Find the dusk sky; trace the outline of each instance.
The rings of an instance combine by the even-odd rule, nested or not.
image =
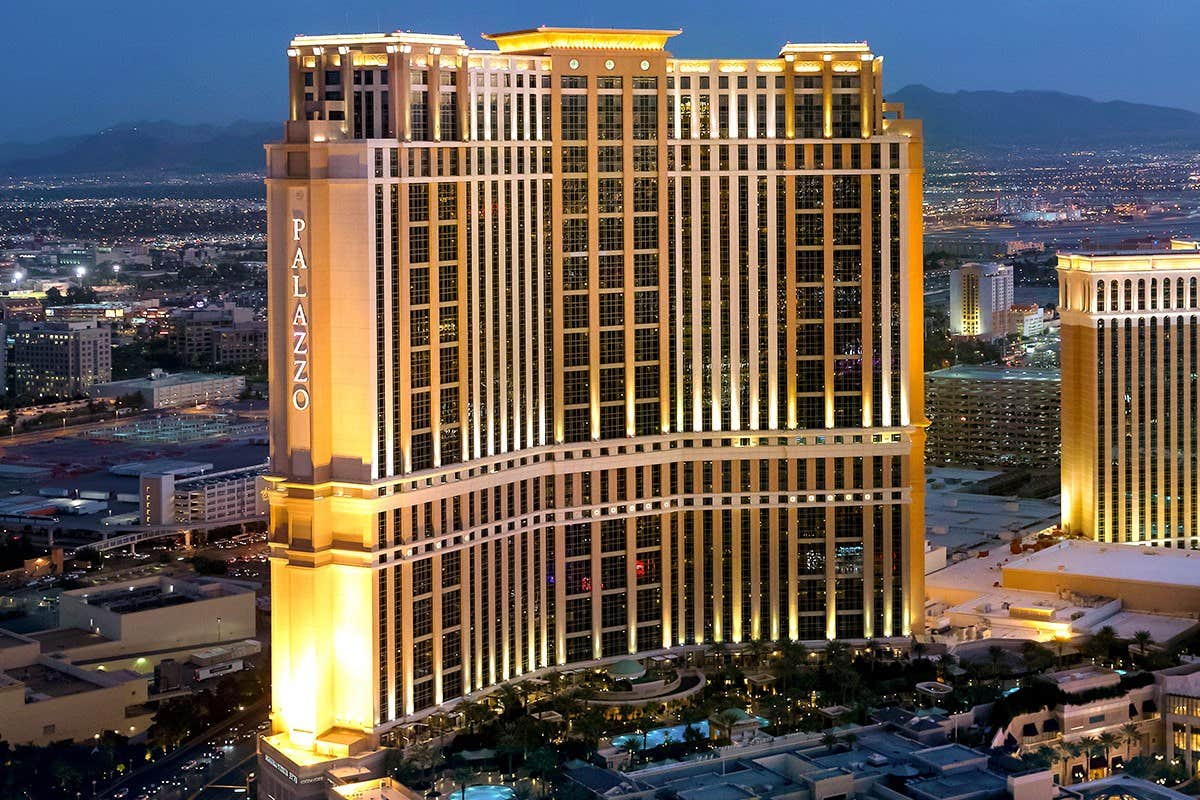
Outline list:
[[[1054,89],[1104,100],[1118,99],[1200,110],[1200,80],[1195,63],[1196,31],[1200,29],[1200,3],[1195,0],[1092,0],[1012,0],[986,3],[973,0],[871,0],[814,2],[615,0],[605,3],[565,3],[559,0],[407,3],[372,0],[33,0],[7,0],[3,14],[9,62],[6,113],[0,116],[0,141],[35,141],[58,135],[91,132],[116,123],[140,120],[225,123],[235,120],[282,120],[286,113],[285,51],[290,35],[407,30],[462,34],[473,47],[483,45],[479,33],[546,25],[684,28],[668,47],[676,56],[772,57],[784,41],[867,40],[884,59],[888,90],[919,82],[937,89]]]

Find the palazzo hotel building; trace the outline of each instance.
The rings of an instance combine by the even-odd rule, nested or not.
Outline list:
[[[922,150],[920,125],[883,100],[882,61],[864,44],[785,44],[775,58],[678,60],[664,49],[674,31],[537,29],[486,36],[493,48],[474,49],[458,36],[399,33],[295,38],[288,52],[291,112],[283,141],[268,145],[271,407],[270,521],[274,734],[262,743],[275,793],[304,791],[305,768],[372,748],[394,728],[498,683],[552,668],[707,643],[902,637],[923,629]]]

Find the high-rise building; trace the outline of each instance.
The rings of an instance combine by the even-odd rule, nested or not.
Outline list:
[[[1200,253],[1181,249],[1156,252],[1133,251],[1092,254],[1060,254],[1058,264],[1062,346],[1062,515],[1064,528],[1104,542],[1145,543],[1187,548],[1200,545],[1200,527],[1197,523],[1197,481],[1200,471],[1196,433],[1198,418],[1197,363]]]
[[[22,324],[12,333],[13,392],[17,397],[40,398],[49,397],[68,398],[85,393],[88,386],[112,380],[111,330],[107,326],[88,322]]]
[[[776,58],[675,60],[663,47],[679,31],[539,29],[488,36],[496,49],[473,50],[459,37],[404,33],[296,38],[290,47],[291,113],[284,141],[268,146],[272,444],[273,735],[262,743],[268,792],[292,796],[329,763],[368,751],[383,735],[467,694],[542,670],[702,643],[900,637],[923,629],[922,172],[921,127],[883,99],[881,62],[864,43],[785,45]]]
[[[1058,469],[1060,448],[1060,375],[1058,369],[959,365],[927,373],[926,378],[926,407],[930,422],[926,451],[929,463],[990,468],[1032,467],[1039,469]]]
[[[1002,338],[1008,334],[1008,312],[1013,302],[1013,274],[1011,268],[997,263],[970,263],[950,272],[950,331],[952,335],[991,339]]]
[[[168,345],[171,351],[192,365],[227,366],[244,364],[266,360],[268,343],[266,324],[260,320],[255,320],[252,309],[226,304],[197,309],[193,308],[178,310],[172,314]]]

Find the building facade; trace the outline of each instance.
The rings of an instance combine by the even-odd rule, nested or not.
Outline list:
[[[1184,548],[1200,546],[1200,529],[1197,525],[1197,388],[1193,377],[1197,368],[1200,254],[1185,250],[1060,255],[1058,263],[1062,346],[1062,516],[1064,527],[1100,541],[1155,544]]]
[[[17,396],[35,398],[51,397],[68,398],[85,393],[90,385],[111,381],[112,373],[111,332],[108,327],[91,322],[47,323],[22,324],[12,333],[13,391]]]
[[[182,309],[172,314],[168,342],[170,350],[191,365],[229,366],[266,360],[268,338],[265,322],[254,319],[253,310],[228,304],[200,309]]]
[[[235,401],[244,393],[246,384],[245,376],[202,373],[181,373],[171,374],[155,369],[145,378],[124,380],[95,385],[88,392],[91,396],[117,399],[134,395],[140,395],[144,407],[154,409],[193,406],[203,404]]]
[[[1013,301],[1013,276],[1011,268],[997,263],[970,263],[950,272],[950,331],[952,335],[993,339],[1005,337],[1008,332],[1008,313]]]
[[[1035,304],[1013,305],[1009,310],[1008,333],[1022,338],[1030,338],[1044,333],[1046,328],[1045,313],[1039,305]]]
[[[287,769],[263,767],[281,790],[301,791],[312,753],[337,759],[445,703],[540,670],[693,644],[904,636],[923,627],[921,127],[883,100],[881,62],[864,44],[786,45],[774,59],[680,60],[663,49],[675,31],[539,29],[489,36],[496,49],[473,50],[457,37],[406,33],[296,38],[290,48],[291,112],[284,141],[268,146],[272,444],[269,499],[272,561],[274,734],[263,745],[274,764],[299,751]]]
[[[1031,467],[1041,469],[1058,469],[1060,447],[1060,372],[1052,369],[960,365],[931,372],[925,376],[926,406],[930,422],[926,451],[928,461],[932,464],[973,466],[987,468]]]
[[[141,510],[142,525],[197,525],[221,521],[244,522],[267,515],[263,493],[265,468],[260,465],[222,471],[177,480],[173,474],[147,473],[140,476]]]

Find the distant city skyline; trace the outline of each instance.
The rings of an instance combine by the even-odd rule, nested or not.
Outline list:
[[[479,34],[548,24],[623,27],[684,27],[670,49],[681,58],[713,52],[760,54],[791,40],[868,40],[876,51],[888,53],[888,92],[918,82],[939,90],[1055,90],[1103,100],[1119,100],[1200,110],[1190,58],[1193,32],[1200,23],[1200,4],[1169,1],[1136,7],[1113,0],[1068,0],[1053,4],[1017,0],[1000,9],[936,0],[915,6],[868,0],[850,12],[838,6],[789,7],[760,0],[734,8],[704,0],[700,4],[614,2],[603,7],[565,7],[542,0],[481,7],[473,11],[469,30],[458,7],[402,7],[376,0],[349,0],[334,6],[302,0],[257,0],[251,3],[216,0],[201,5],[133,0],[107,5],[67,0],[56,4],[28,3],[5,9],[12,62],[37,65],[38,80],[19,81],[10,86],[9,113],[0,118],[0,141],[39,141],[56,136],[88,133],[119,123],[145,119],[219,123],[280,118],[286,111],[278,90],[286,81],[277,60],[292,35],[404,29],[459,33],[473,46],[485,45]],[[1154,58],[1144,58],[1144,34],[1155,36]]]

